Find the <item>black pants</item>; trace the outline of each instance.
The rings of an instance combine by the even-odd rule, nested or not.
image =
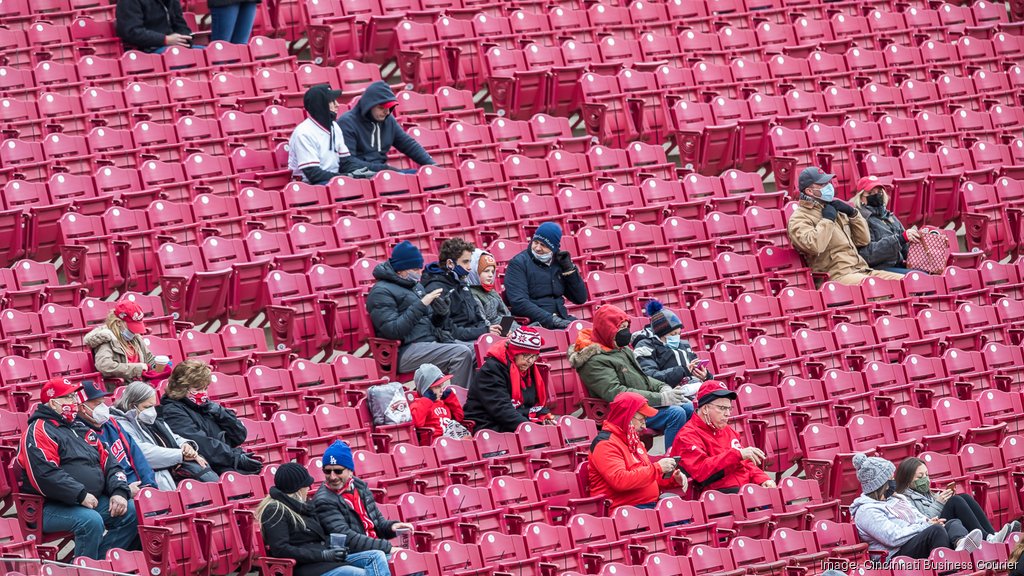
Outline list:
[[[939,516],[945,520],[959,519],[967,530],[981,529],[986,537],[996,532],[979,504],[969,494],[956,494],[946,502]]]
[[[952,549],[959,540],[968,534],[968,531],[958,519],[948,520],[944,525],[934,524],[919,533],[901,547],[897,552],[896,556],[905,556],[916,559],[927,559],[932,550],[942,547]]]

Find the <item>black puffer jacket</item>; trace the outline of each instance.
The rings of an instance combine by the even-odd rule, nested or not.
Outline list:
[[[403,349],[408,344],[420,342],[451,342],[455,340],[440,327],[445,318],[435,316],[431,308],[422,303],[422,299],[426,292],[422,284],[398,276],[389,262],[385,261],[374,267],[373,276],[377,280],[367,296],[366,304],[376,336],[400,341]]]
[[[660,380],[673,387],[698,382],[691,374],[687,366],[697,358],[688,342],[681,340],[679,348],[674,350],[670,348],[648,328],[633,335],[632,342],[634,355],[642,370],[650,377]],[[712,376],[709,370],[708,379]]]
[[[354,553],[371,550],[380,550],[386,553],[391,553],[391,544],[388,540],[396,537],[393,526],[397,521],[384,519],[366,483],[355,477],[353,482],[373,523],[378,538],[369,537],[359,516],[340,494],[334,492],[323,483],[314,496],[313,503],[317,515],[326,530],[330,533],[346,534],[346,545],[350,553]]]
[[[557,261],[547,265],[535,260],[529,247],[510,260],[505,273],[504,282],[505,291],[510,310],[515,316],[526,317],[546,328],[552,328],[552,314],[565,319],[571,318],[564,303],[565,298],[578,305],[585,304],[590,296],[579,270],[565,277]]]
[[[297,501],[274,487],[270,487],[269,494],[271,498],[299,515],[304,522],[304,526],[299,526],[291,516],[270,506],[264,509],[260,519],[263,540],[272,557],[293,559],[297,562],[294,571],[295,576],[319,576],[347,564],[334,562],[324,562],[322,553],[329,548],[329,533],[324,529],[311,504]]]
[[[116,32],[128,49],[136,49],[146,52],[151,52],[165,45],[165,37],[173,33],[188,35],[192,34],[183,16],[180,0],[117,0],[115,14],[116,22],[115,26]]]
[[[519,424],[530,421],[529,416],[530,410],[538,404],[537,386],[525,386],[521,389],[522,404],[517,407],[513,405],[509,365],[497,357],[503,354],[507,360],[507,351],[496,355],[489,352],[469,388],[467,399],[464,408],[464,416],[475,423],[474,430],[488,429],[500,432],[514,432]]]
[[[867,206],[866,201],[866,196],[859,192],[849,202],[858,209],[867,222],[870,234],[870,242],[865,246],[858,249],[860,255],[870,267],[876,269],[898,267],[904,267],[908,249],[908,243],[903,237],[905,230],[904,226],[892,212],[888,210],[889,197],[887,193],[883,192],[883,207]]]
[[[195,442],[198,446],[198,451],[208,462],[211,468],[218,474],[228,471],[242,471],[238,469],[239,458],[246,453],[240,447],[247,435],[246,429],[234,412],[221,406],[217,402],[209,401],[201,407],[186,399],[172,399],[164,394],[157,408],[159,417],[166,423],[175,434]]]
[[[453,273],[441,268],[436,261],[428,266],[423,276],[422,282],[427,293],[439,288],[445,291],[431,305],[436,316],[444,318],[442,328],[458,340],[471,342],[488,332],[489,326],[480,313],[480,309],[468,285],[455,278]]]

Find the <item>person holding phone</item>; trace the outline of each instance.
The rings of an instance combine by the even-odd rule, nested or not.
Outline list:
[[[501,336],[505,336],[519,326],[512,317],[511,312],[503,300],[497,288],[497,280],[496,259],[489,253],[481,249],[477,249],[472,252],[467,279],[470,291],[476,300],[479,307],[480,313],[489,325],[499,325],[502,329]]]
[[[427,293],[440,288],[443,293],[431,305],[436,317],[443,318],[439,326],[457,340],[475,342],[477,338],[488,333],[495,335],[500,335],[500,325],[488,322],[482,314],[467,282],[467,278],[471,271],[471,258],[476,246],[460,238],[448,238],[440,246],[438,261],[428,265],[421,280]]]
[[[202,46],[194,46],[192,42],[192,33],[185,20],[180,0],[118,0],[115,9],[115,31],[127,48],[150,53],[162,53],[171,47],[194,48],[202,48]]]
[[[895,491],[905,496],[920,513],[930,518],[936,517],[948,520],[957,519],[969,530],[980,529],[984,534],[988,542],[999,543],[1004,542],[1009,534],[1021,530],[1021,523],[1015,520],[1005,524],[999,531],[995,531],[984,511],[970,494],[956,494],[955,483],[951,483],[941,491],[936,492],[932,490],[927,465],[917,457],[908,457],[900,463],[895,472]]]
[[[510,333],[507,339],[494,343],[486,353],[484,362],[469,389],[465,409],[465,416],[476,424],[473,430],[487,429],[502,432],[514,432],[521,423],[532,422],[544,425],[554,424],[554,417],[546,405],[548,399],[546,383],[537,364],[543,343],[543,339],[537,329],[532,327],[520,327]]]
[[[645,329],[633,335],[633,351],[641,368],[648,376],[664,382],[671,387],[680,387],[687,400],[692,401],[703,382],[712,379],[712,375],[707,368],[707,361],[699,359],[688,342],[681,338],[682,324],[677,315],[656,300],[650,300],[645,307],[645,315],[650,318],[650,323]]]

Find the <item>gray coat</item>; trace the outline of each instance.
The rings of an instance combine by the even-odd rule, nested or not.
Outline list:
[[[380,511],[366,483],[355,477],[353,481],[377,533],[377,538],[372,538],[367,535],[362,521],[349,503],[344,498],[327,487],[326,483],[322,484],[313,498],[313,504],[318,518],[328,533],[336,533],[345,534],[347,538],[346,543],[350,553],[372,550],[380,550],[387,554],[391,552],[391,544],[388,540],[397,536],[392,527],[397,521],[387,520]]]
[[[903,494],[915,508],[919,512],[928,518],[938,517],[943,509],[944,504],[936,499],[934,492],[926,496],[912,489],[907,489]]]
[[[83,340],[84,344],[92,349],[96,369],[104,378],[119,378],[128,381],[139,380],[143,372],[149,370],[154,362],[154,356],[147,348],[142,337],[138,335],[133,343],[141,362],[129,363],[124,349],[111,330],[105,326],[100,326],[86,334]]]
[[[126,413],[111,407],[111,415],[128,435],[136,442],[149,464],[153,468],[159,490],[166,491],[176,490],[176,484],[170,470],[182,462],[181,446],[190,443],[197,448],[194,443],[173,433],[162,420],[158,419],[154,425],[163,427],[165,435],[169,435],[179,445],[178,449],[166,447],[158,442],[149,428],[137,421],[137,411],[131,410]]]
[[[898,267],[904,267],[908,249],[908,243],[903,237],[905,230],[903,225],[894,214],[885,207],[873,207],[865,204],[866,198],[860,193],[851,198],[851,202],[860,212],[866,221],[870,232],[870,240],[868,244],[858,249],[859,254],[867,263],[871,267],[876,269]],[[883,203],[888,206],[889,198],[887,193],[883,192]]]

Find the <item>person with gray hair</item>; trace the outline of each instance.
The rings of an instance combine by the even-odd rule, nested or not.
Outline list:
[[[110,412],[112,417],[141,449],[147,461],[154,470],[157,488],[166,491],[175,489],[177,480],[187,477],[206,482],[218,481],[218,476],[209,467],[207,462],[198,454],[195,443],[173,433],[164,421],[158,418],[156,410],[157,398],[156,390],[145,382],[135,381],[128,385]]]

